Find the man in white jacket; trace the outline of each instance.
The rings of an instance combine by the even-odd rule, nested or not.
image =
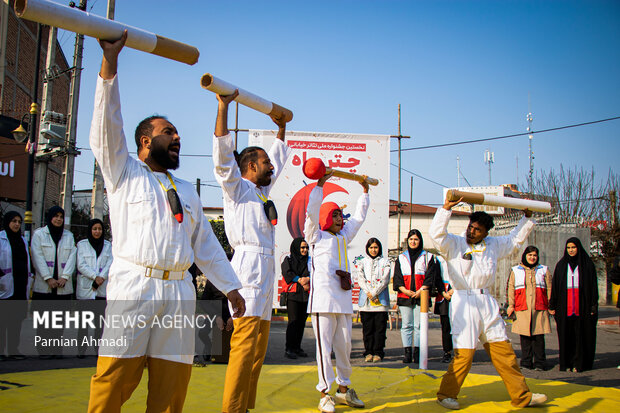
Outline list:
[[[231,341],[230,356],[226,374],[222,411],[228,413],[244,413],[255,406],[256,390],[261,368],[266,352],[269,334],[276,266],[274,255],[275,239],[274,204],[267,198],[291,151],[284,142],[286,122],[278,117],[273,119],[279,129],[269,153],[258,147],[249,147],[236,154],[233,140],[227,128],[228,106],[238,94],[236,90],[231,96],[218,96],[218,110],[213,141],[213,157],[215,176],[223,191],[225,228],[230,245],[235,251],[231,263],[244,287],[239,291],[246,301],[246,311],[244,317],[233,316],[234,329]]]
[[[90,138],[90,145],[102,171],[110,205],[110,218],[114,240],[113,249],[114,259],[109,275],[107,294],[108,300],[107,317],[122,308],[123,316],[141,316],[146,322],[104,328],[103,340],[126,339],[127,345],[101,347],[96,372],[91,381],[89,412],[118,412],[139,383],[146,364],[149,371],[149,390],[147,400],[147,412],[182,412],[194,355],[193,328],[171,328],[151,322],[167,316],[194,316],[195,290],[188,270],[194,261],[202,271],[231,301],[236,316],[241,316],[245,309],[244,300],[237,291],[241,285],[202,211],[200,200],[192,184],[172,176],[168,170],[179,167],[180,138],[175,127],[163,117],[150,117],[139,123],[136,133],[139,161],[129,156],[123,131],[117,73],[118,56],[127,38],[126,30],[121,39],[114,42],[100,41],[103,52],[101,71],[98,79]]]
[[[465,236],[457,236],[446,232],[451,214],[451,209],[462,200],[451,202],[446,200],[443,207],[437,210],[429,230],[431,238],[447,261],[449,282],[453,289],[450,307],[450,317],[455,356],[442,380],[437,396],[440,404],[449,409],[460,409],[457,399],[461,387],[471,367],[477,343],[482,343],[494,366],[502,378],[511,398],[512,405],[519,407],[533,406],[543,403],[547,399],[545,395],[530,392],[517,363],[515,354],[506,334],[504,321],[501,317],[497,301],[489,294],[489,288],[493,285],[498,261],[519,249],[535,225],[530,212],[526,210],[525,215],[509,235],[494,237],[488,236],[488,232],[494,226],[492,217],[483,212],[476,212],[471,215]]]

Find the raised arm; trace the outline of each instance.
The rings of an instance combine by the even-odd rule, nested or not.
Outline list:
[[[278,127],[278,131],[276,137],[277,138],[272,145],[268,153],[268,155],[274,167],[274,174],[272,177],[270,185],[263,190],[268,195],[277,180],[284,167],[288,158],[292,151],[285,143],[286,121],[280,117],[272,117],[272,119]]]
[[[98,77],[95,95],[95,102],[90,134],[90,146],[103,174],[107,190],[112,192],[116,189],[129,157],[125,137],[123,131],[123,123],[121,114],[120,95],[118,86],[117,71],[118,56],[124,45],[127,37],[126,30],[119,40],[112,42],[100,40],[100,44],[103,51],[101,70]]]
[[[527,238],[535,226],[535,221],[531,217],[531,212],[529,217],[526,215],[522,217],[518,224],[509,234],[504,236],[494,237],[497,242],[499,253],[499,257],[500,259],[509,255],[520,248]]]
[[[323,186],[318,184],[311,192],[309,196],[306,212],[306,218],[304,228],[304,236],[307,242],[311,245],[316,243],[320,238],[320,228],[319,219],[320,209],[323,197]]]
[[[366,217],[370,201],[369,200],[369,185],[365,179],[360,182],[360,184],[363,188],[363,193],[357,201],[355,213],[342,228],[341,232],[349,243],[354,238],[364,222]],[[363,178],[367,178],[367,176],[363,174]]]
[[[429,228],[429,235],[436,246],[445,258],[447,260],[451,259],[454,252],[458,252],[458,246],[460,242],[460,237],[448,233],[447,230],[452,208],[461,202],[462,202],[462,198],[455,201],[449,201],[446,195],[446,198],[443,207],[437,210]]]

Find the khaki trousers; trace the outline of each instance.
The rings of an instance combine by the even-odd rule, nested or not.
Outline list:
[[[186,395],[191,373],[192,365],[155,358],[143,356],[135,358],[98,357],[96,373],[91,380],[88,413],[119,413],[124,402],[128,400],[140,381],[145,366],[148,366],[148,382],[147,413],[156,412],[181,413]]]
[[[504,341],[500,342],[485,343],[484,347],[498,373],[499,373],[510,396],[512,405],[519,407],[524,407],[528,405],[531,399],[532,395],[518,366],[516,357],[513,349],[509,342]],[[461,349],[457,348],[455,350],[455,356],[450,364],[446,373],[443,377],[437,396],[440,401],[446,398],[452,398],[456,399],[463,383],[471,367],[475,351],[475,349]]]
[[[258,381],[267,348],[270,326],[270,321],[263,320],[259,317],[242,317],[234,320],[234,330],[231,338],[229,363],[227,367],[224,390],[222,411],[226,413],[245,413],[247,409],[255,408],[256,393]]]

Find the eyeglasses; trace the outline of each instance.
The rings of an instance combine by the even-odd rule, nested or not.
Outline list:
[[[307,246],[301,246],[300,249],[309,249],[309,247]]]

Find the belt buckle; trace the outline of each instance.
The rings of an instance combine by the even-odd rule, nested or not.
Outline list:
[[[163,280],[167,280],[169,279],[170,271],[166,270],[163,273],[162,278]]]

